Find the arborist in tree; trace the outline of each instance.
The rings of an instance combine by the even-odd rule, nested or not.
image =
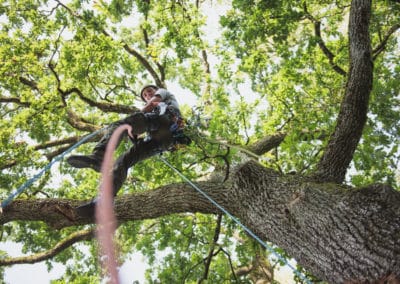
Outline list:
[[[136,112],[124,119],[115,122],[109,125],[104,135],[95,147],[91,155],[72,155],[66,160],[70,165],[76,168],[92,168],[99,173],[107,145],[114,130],[119,126],[124,124],[128,124],[132,126],[133,147],[121,155],[115,163],[113,170],[113,187],[115,196],[121,187],[127,176],[128,169],[137,163],[163,151],[174,150],[176,146],[182,144],[187,145],[191,143],[190,138],[183,134],[184,123],[180,112],[179,105],[174,95],[167,90],[153,85],[146,85],[140,92],[142,100],[146,103],[140,112]],[[78,214],[86,217],[90,217],[94,216],[94,210],[96,202],[95,200],[77,208]],[[119,142],[127,135],[127,131],[120,137]],[[147,132],[147,136],[143,138],[137,136]]]

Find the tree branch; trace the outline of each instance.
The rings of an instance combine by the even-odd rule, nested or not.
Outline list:
[[[115,199],[115,209],[117,218],[121,221],[149,219],[176,213],[181,213],[185,212],[217,214],[219,210],[187,184],[170,184],[148,192],[122,196]],[[55,228],[60,229],[65,227],[88,224],[92,224],[93,220],[89,218],[83,218],[77,215],[74,209],[84,202],[77,200],[55,199],[39,199],[37,200],[16,200],[3,209],[3,213],[0,217],[0,225],[14,220],[33,221],[42,221]],[[227,206],[226,198],[223,188],[220,183],[200,182],[197,184],[206,191],[223,206]]]
[[[306,2],[304,2],[303,7],[306,17],[307,18],[314,24],[314,29],[318,44],[322,51],[326,56],[328,59],[330,64],[335,71],[339,74],[346,77],[347,73],[343,69],[334,62],[335,55],[331,52],[327,46],[322,38],[321,31],[321,22],[313,17],[308,11],[307,8]]]
[[[74,137],[70,137],[58,140],[50,141],[47,142],[39,145],[34,146],[35,151],[36,150],[40,150],[62,145],[67,144],[75,143],[79,141],[82,137],[76,136],[72,136]]]
[[[279,132],[277,133],[272,135],[266,136],[263,138],[248,146],[247,149],[248,149],[252,152],[258,155],[261,155],[279,146],[283,141],[287,134],[288,133]]]
[[[101,128],[100,127],[93,124],[87,122],[83,120],[71,110],[68,109],[67,112],[67,120],[70,125],[75,128],[82,131],[92,132],[96,131]]]
[[[8,266],[16,264],[31,264],[47,260],[52,258],[75,243],[86,240],[91,240],[94,236],[94,229],[87,229],[72,233],[72,234],[63,240],[58,243],[51,249],[43,252],[28,256],[23,256],[19,257],[9,258],[0,259],[0,266]]]
[[[20,76],[19,79],[20,82],[25,85],[29,87],[34,90],[39,91],[38,87],[37,86],[36,82],[30,80],[24,77]]]
[[[350,9],[349,30],[350,56],[350,70],[347,82],[345,94],[340,107],[335,130],[317,167],[317,171],[313,177],[321,181],[326,181],[338,183],[342,183],[357,146],[361,138],[363,129],[367,119],[367,115],[369,99],[372,87],[373,69],[371,49],[369,33],[369,25],[371,10],[371,1],[354,0]]]
[[[203,276],[198,282],[198,283],[202,283],[205,279],[206,281],[208,277],[209,270],[214,253],[215,247],[217,244],[219,237],[221,229],[222,215],[223,214],[218,214],[215,231],[214,230],[214,235],[212,243],[205,263],[205,267]]]
[[[375,60],[385,49],[387,43],[392,34],[393,34],[398,30],[400,29],[400,24],[395,24],[395,25],[391,27],[379,45],[373,49],[372,53],[373,55],[373,59],[375,62]]]
[[[8,161],[2,165],[0,163],[0,170],[2,170],[14,167],[17,163],[17,161],[15,160],[10,160],[12,161]]]
[[[138,52],[134,49],[130,47],[127,43],[123,42],[124,43],[123,47],[127,52],[135,57],[143,66],[150,74],[153,78],[157,86],[161,87],[165,87],[165,83],[161,80],[157,73],[148,61]],[[60,4],[63,7],[74,17],[84,22],[84,19],[77,13],[72,10],[66,5],[61,3],[60,1],[56,0],[56,2]],[[114,40],[110,34],[105,30],[101,29],[102,34]]]
[[[75,87],[62,92],[66,96],[70,95],[72,93],[76,93],[79,97],[81,99],[89,105],[93,107],[95,107],[105,112],[112,112],[130,114],[134,112],[139,111],[138,108],[129,106],[113,104],[103,103],[94,101],[84,96],[82,92],[77,88]]]
[[[0,103],[14,103],[20,106],[29,107],[30,105],[31,104],[27,102],[23,102],[19,99],[21,98],[9,97],[0,97]]]

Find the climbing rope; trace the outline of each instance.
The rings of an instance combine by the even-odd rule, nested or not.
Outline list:
[[[130,135],[132,128],[129,124],[123,124],[114,130],[109,142],[106,147],[104,157],[101,168],[101,180],[99,196],[97,204],[95,207],[95,214],[97,226],[97,235],[102,255],[101,260],[102,258],[104,272],[109,274],[111,284],[118,284],[120,283],[118,275],[116,249],[113,239],[114,234],[116,230],[117,222],[114,211],[113,180],[113,154],[118,144],[118,139],[125,130]]]
[[[28,188],[38,179],[46,172],[52,167],[52,165],[61,160],[66,155],[96,135],[100,132],[104,130],[106,128],[103,128],[92,133],[83,138],[75,144],[59,155],[57,156],[49,163],[39,172],[27,181],[17,189],[12,192],[5,200],[1,202],[0,210],[0,214],[2,213],[3,209],[11,203],[14,199]]]
[[[276,257],[280,261],[286,265],[301,279],[308,284],[312,284],[310,280],[288,262],[282,255],[275,251],[273,247],[269,245],[258,237],[258,236],[231,214],[204,191],[183,174],[171,164],[161,155],[158,156],[164,163],[181,177],[185,181],[197,191],[207,199],[220,210],[230,218],[240,227],[250,235],[254,239],[262,245],[268,251]]]

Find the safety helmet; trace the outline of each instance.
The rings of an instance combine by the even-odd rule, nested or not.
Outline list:
[[[147,85],[146,85],[141,89],[140,93],[140,97],[141,95],[142,100],[146,102],[146,101],[143,96],[143,93],[145,89],[150,88],[150,87],[155,89],[158,90],[159,88],[158,86],[151,84]]]

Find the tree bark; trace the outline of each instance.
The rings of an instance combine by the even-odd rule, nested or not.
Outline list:
[[[303,266],[308,271],[322,279],[333,283],[378,281],[391,273],[400,279],[400,203],[400,193],[385,185],[375,185],[360,189],[353,189],[333,184],[308,182],[298,177],[281,177],[276,173],[250,161],[239,170],[228,195],[231,200],[230,210],[259,236],[283,248]]]
[[[318,180],[339,183],[343,182],[348,168],[361,137],[363,129],[367,119],[368,106],[370,93],[372,89],[373,70],[372,55],[369,33],[369,21],[371,13],[371,0],[353,0],[351,5],[349,23],[350,64],[350,69],[344,98],[341,105],[335,130],[318,165],[317,171],[314,176]]]
[[[267,169],[255,162],[250,161],[239,168],[231,180],[223,184],[204,182],[198,183],[202,189],[262,239],[270,241],[282,248],[309,272],[322,279],[334,283],[376,281],[390,275],[400,279],[400,206],[400,193],[385,185],[374,185],[366,188],[354,189],[335,184],[311,182],[297,176],[281,176],[273,170]],[[171,184],[152,191],[119,197],[115,203],[116,214],[119,221],[150,219],[174,213],[186,212],[218,213],[218,209],[187,184]],[[47,199],[33,201],[19,200],[6,207],[0,219],[1,224],[14,220],[36,221],[41,220],[56,228],[92,223],[90,219],[83,219],[77,216],[74,209],[81,202],[74,200],[63,200]]]

